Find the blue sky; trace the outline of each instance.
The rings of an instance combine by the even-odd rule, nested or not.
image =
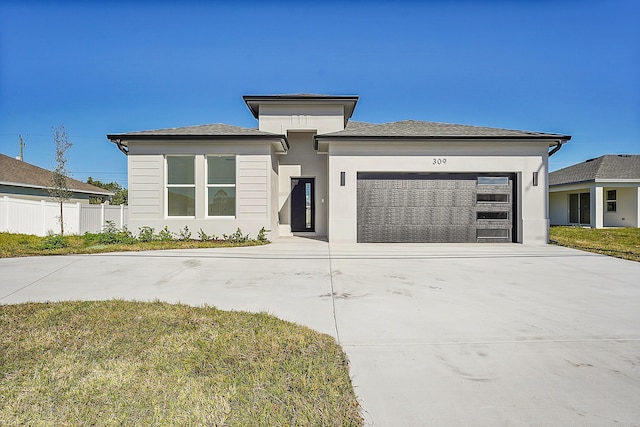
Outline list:
[[[352,119],[378,123],[407,119],[435,121],[568,134],[574,138],[549,160],[551,171],[604,154],[640,154],[640,1],[479,1],[317,2],[294,1],[268,2],[140,1],[47,3],[26,0],[0,4],[0,152],[14,157],[19,154],[18,134],[26,140],[25,161],[51,169],[54,165],[52,126],[64,125],[73,145],[69,152],[69,168],[74,178],[84,180],[89,176],[105,181],[117,181],[126,186],[126,157],[106,139],[105,134],[221,122],[250,128],[258,125],[240,98],[246,94],[302,93],[355,94],[361,97]]]

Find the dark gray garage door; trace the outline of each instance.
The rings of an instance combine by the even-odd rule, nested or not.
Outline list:
[[[367,173],[359,172],[357,178],[357,214],[358,242],[512,242],[514,234],[514,174],[443,174],[421,173]]]

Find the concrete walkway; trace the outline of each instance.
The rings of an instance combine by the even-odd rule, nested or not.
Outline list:
[[[447,244],[429,245],[332,245],[319,241],[292,237],[263,247],[190,250],[53,257],[0,259],[0,304],[52,300],[117,298],[207,304],[223,309],[266,311],[284,319],[300,323],[336,337],[349,355],[354,386],[362,404],[368,426],[421,425],[640,425],[640,264],[553,246]]]

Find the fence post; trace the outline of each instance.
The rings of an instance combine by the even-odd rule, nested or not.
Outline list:
[[[9,197],[5,195],[2,199],[2,203],[4,203],[4,211],[5,215],[4,222],[2,231],[9,231]]]
[[[101,203],[101,221],[100,232],[103,230],[106,224],[105,223],[105,202]]]
[[[123,229],[125,225],[124,222],[124,204],[121,204],[120,207],[120,229]]]
[[[46,202],[43,200],[41,200],[41,204],[42,210],[41,208],[42,220],[42,236],[46,236],[47,235],[46,218]]]
[[[9,231],[9,211],[10,213],[9,204],[9,200],[8,196],[4,196],[3,198],[3,202],[5,207],[5,222],[3,231]]]
[[[77,226],[77,234],[79,235],[83,234],[82,231],[82,210],[81,203],[79,202],[77,202],[77,211],[78,215]]]

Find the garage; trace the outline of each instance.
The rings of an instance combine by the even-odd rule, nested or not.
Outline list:
[[[438,174],[434,173],[396,173],[358,172],[357,177],[357,241],[361,243],[394,242],[450,243],[487,242],[515,242],[515,174],[461,173]]]

